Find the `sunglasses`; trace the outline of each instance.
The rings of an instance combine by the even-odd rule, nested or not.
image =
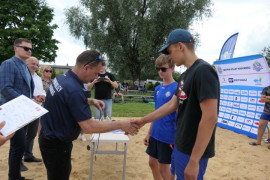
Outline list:
[[[30,51],[33,52],[34,50],[35,49],[23,46],[17,46],[15,47],[20,47],[24,49],[26,51],[32,50]]]
[[[94,59],[94,61],[87,62],[84,66],[86,66],[86,65],[99,60],[102,60],[102,56],[101,55],[97,57]]]
[[[45,70],[45,72],[47,72],[48,74],[48,72],[52,73],[52,70]]]
[[[156,67],[156,70],[159,71],[161,70],[162,72],[166,72],[168,68],[162,67]]]

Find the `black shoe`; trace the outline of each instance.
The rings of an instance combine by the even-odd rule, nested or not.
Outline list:
[[[27,171],[28,169],[22,162],[20,165],[20,171]]]
[[[42,162],[42,159],[37,158],[33,156],[29,158],[24,158],[24,162]]]

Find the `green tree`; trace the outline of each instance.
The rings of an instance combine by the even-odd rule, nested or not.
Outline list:
[[[262,51],[262,53],[265,57],[267,61],[269,68],[270,66],[270,45],[269,47],[265,47]]]
[[[82,39],[86,47],[94,48],[105,54],[109,61],[109,66],[114,72],[126,78],[138,79],[145,79],[157,77],[154,65],[155,60],[159,54],[158,51],[164,44],[167,36],[173,29],[179,28],[188,29],[194,20],[201,19],[204,15],[207,16],[211,14],[211,0],[172,0],[168,1],[160,0],[102,0],[98,1],[94,0],[80,0],[81,7],[72,7],[66,10],[66,21],[69,26],[70,31],[73,36],[78,39]]]
[[[45,62],[51,62],[55,61],[58,41],[53,38],[53,32],[58,26],[55,24],[50,24],[53,19],[53,9],[48,7],[44,0],[0,0],[0,53],[0,63],[14,55],[13,44],[15,39],[20,38],[26,38],[32,41],[34,50],[35,50],[32,55]]]

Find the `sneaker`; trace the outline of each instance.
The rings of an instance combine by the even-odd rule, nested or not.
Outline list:
[[[81,137],[82,141],[86,141],[87,140],[85,136],[83,135],[81,135]]]

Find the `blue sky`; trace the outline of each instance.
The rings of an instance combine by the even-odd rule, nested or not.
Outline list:
[[[232,34],[239,32],[237,43],[235,48],[234,57],[238,57],[256,54],[260,53],[263,48],[270,45],[270,11],[268,10],[270,6],[270,0],[213,0],[213,8],[212,17],[205,18],[201,21],[194,22],[191,28],[191,32],[196,32],[200,34],[200,43],[196,50],[197,56],[212,64],[218,57],[223,44]],[[64,9],[68,8],[75,5],[79,5],[79,0],[71,0],[67,1],[63,0],[47,0],[48,6],[54,9],[54,13],[55,15],[53,23],[58,24],[59,28],[55,31],[54,38],[61,42],[59,45],[59,49],[57,52],[57,56],[55,64],[60,65],[74,65],[77,57],[85,48],[81,40],[77,40],[71,36],[68,30],[68,26],[64,22],[65,20]]]

